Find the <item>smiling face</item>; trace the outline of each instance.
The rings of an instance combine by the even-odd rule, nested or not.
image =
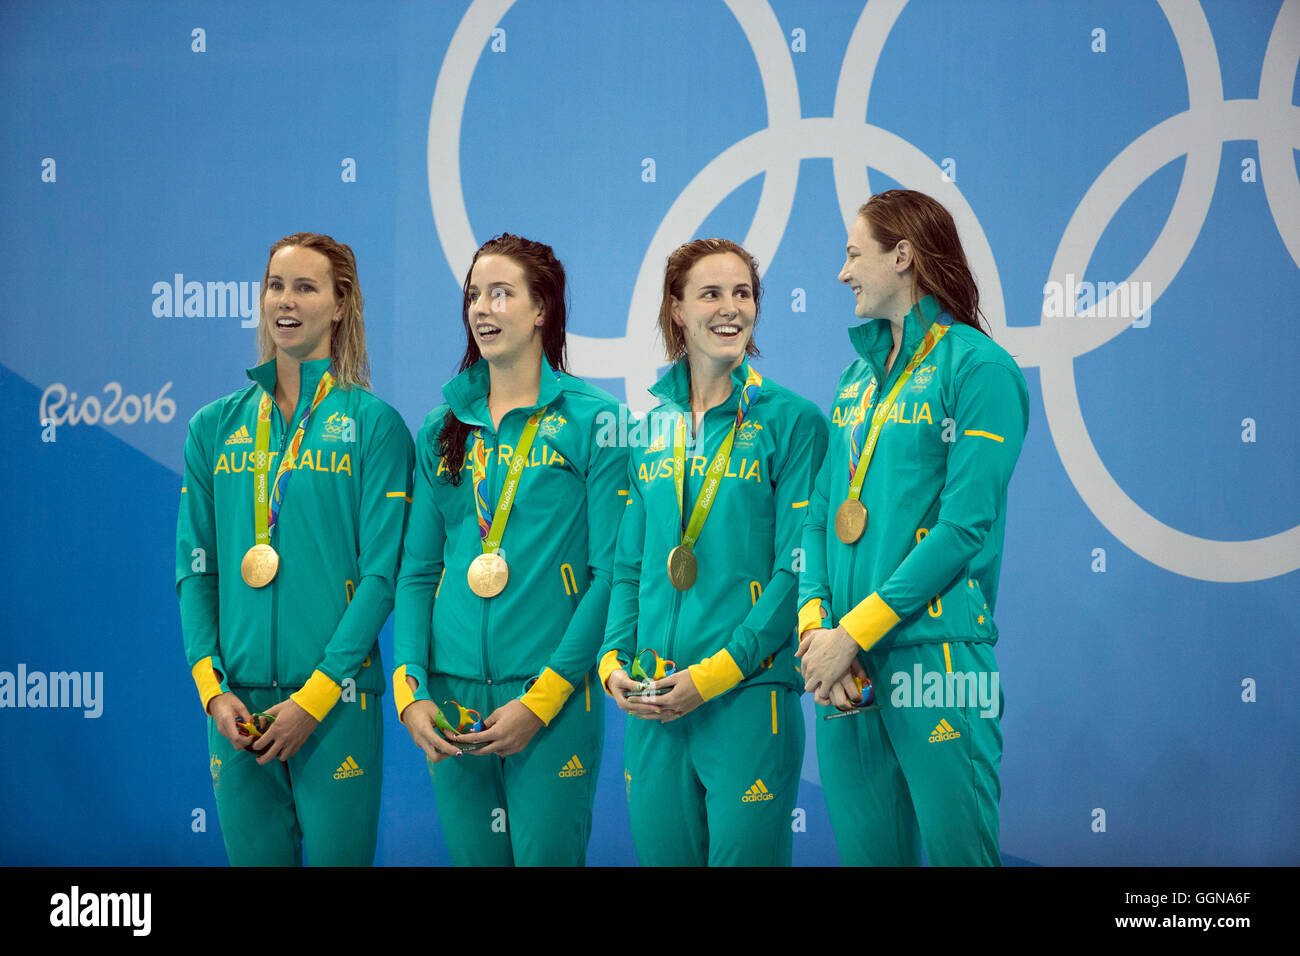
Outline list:
[[[911,286],[909,270],[912,264],[912,250],[908,240],[900,240],[897,245],[883,250],[873,235],[868,221],[860,215],[854,221],[848,233],[845,263],[838,276],[839,280],[850,286],[855,296],[855,314],[861,318],[900,321],[911,307]]]
[[[523,268],[511,258],[496,254],[485,254],[478,257],[472,268],[468,288],[467,314],[471,332],[483,358],[500,367],[512,367],[523,358],[540,362],[543,351],[542,326],[545,321],[544,310],[533,299]]]
[[[693,363],[703,360],[731,370],[742,362],[754,328],[757,312],[749,266],[733,253],[720,253],[705,256],[696,261],[687,274],[681,298],[673,298],[672,318],[682,335],[688,356]]]
[[[331,331],[342,315],[342,302],[335,293],[333,278],[328,258],[316,250],[298,246],[285,246],[275,252],[270,261],[262,301],[263,322],[268,324],[276,350],[300,362],[331,357]]]

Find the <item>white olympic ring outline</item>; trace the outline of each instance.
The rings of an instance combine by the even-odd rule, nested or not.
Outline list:
[[[1038,327],[1007,326],[1003,290],[991,245],[968,201],[928,155],[887,130],[864,123],[871,85],[884,44],[908,0],[871,0],[858,17],[841,64],[832,117],[802,117],[794,65],[783,31],[769,4],[725,0],[755,54],[766,101],[768,126],[730,146],[706,165],[679,194],[651,239],[633,288],[624,336],[615,338],[570,334],[577,376],[609,377],[609,368],[622,368],[631,407],[653,382],[658,364],[654,325],[637,318],[658,313],[662,263],[683,238],[694,235],[717,201],[761,173],[763,182],[753,221],[742,244],[764,265],[774,260],[793,206],[802,159],[831,158],[835,190],[847,230],[870,189],[865,156],[902,185],[927,191],[951,211],[981,289],[981,305],[997,340],[1025,367],[1039,367],[1044,409],[1057,453],[1077,492],[1097,520],[1123,544],[1157,566],[1190,578],[1220,582],[1262,581],[1300,568],[1300,526],[1256,540],[1224,541],[1188,535],[1162,523],[1133,502],[1107,471],[1082,420],[1073,360],[1119,335],[1132,320],[1097,318],[1075,324],[1043,312]],[[1284,0],[1266,47],[1257,99],[1225,101],[1214,38],[1200,4],[1157,0],[1173,32],[1188,82],[1188,109],[1155,125],[1118,154],[1090,185],[1064,230],[1048,278],[1082,275],[1103,233],[1128,196],[1167,162],[1187,156],[1175,202],[1151,249],[1122,287],[1140,275],[1152,284],[1151,305],[1168,288],[1199,237],[1214,196],[1223,141],[1257,140],[1259,176],[1285,248],[1300,267],[1300,179],[1296,178],[1289,132],[1300,128],[1300,110],[1290,101],[1300,55],[1300,0]],[[450,41],[435,86],[428,131],[428,184],[436,233],[458,285],[477,248],[461,188],[459,156],[464,105],[475,66],[493,30],[516,0],[473,0]]]

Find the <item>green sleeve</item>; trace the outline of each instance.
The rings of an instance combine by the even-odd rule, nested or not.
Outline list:
[[[608,614],[604,639],[599,655],[602,660],[612,652],[616,652],[626,661],[630,661],[637,648],[637,630],[639,611],[639,592],[642,557],[645,541],[645,516],[641,490],[634,471],[635,461],[629,455],[627,473],[628,493],[621,523],[619,527],[615,552]]]
[[[411,472],[414,453],[409,431],[397,412],[385,406],[366,438],[358,473],[361,485],[358,530],[358,582],[352,599],[329,640],[317,670],[337,684],[357,673],[394,606],[394,593],[411,490]]]
[[[818,470],[825,457],[828,431],[827,419],[810,405],[797,416],[786,442],[785,454],[772,478],[775,518],[773,549],[774,553],[771,577],[743,621],[736,627],[724,648],[743,677],[754,674],[763,660],[789,643],[796,624],[798,584],[796,567],[806,513]]]
[[[596,665],[608,613],[616,542],[628,492],[628,450],[616,442],[605,447],[597,440],[599,416],[594,416],[590,433],[586,478],[589,584],[547,665],[574,687]],[[617,407],[613,406],[613,414],[617,417]]]
[[[442,514],[435,500],[435,483],[439,461],[436,444],[442,421],[432,414],[420,431],[417,441],[418,449],[409,522],[404,541],[401,569],[397,584],[394,635],[394,667],[417,679],[419,686],[415,699],[427,699],[428,671],[431,667],[432,619],[436,593],[444,570],[445,528]]]
[[[220,689],[226,691],[224,668],[220,655],[219,623],[218,555],[212,467],[211,438],[215,431],[206,421],[207,409],[195,415],[189,424],[184,452],[184,477],[178,517],[176,545],[176,584],[187,663],[192,670],[202,661],[210,658],[212,671],[219,675]]]
[[[955,440],[948,452],[945,483],[935,524],[876,593],[903,620],[948,586],[979,553],[990,530],[1005,507],[1007,487],[1026,435],[1029,400],[1022,375],[994,362],[976,365],[957,386]]]
[[[833,457],[828,450],[824,450],[820,467],[817,472],[802,530],[802,570],[800,571],[797,610],[801,611],[810,601],[819,600],[823,609],[830,612],[830,594],[827,558],[827,537],[829,508],[828,499],[833,466]],[[827,616],[827,626],[832,626]]]

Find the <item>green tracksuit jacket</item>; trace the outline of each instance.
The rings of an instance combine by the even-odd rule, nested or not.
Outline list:
[[[537,405],[509,411],[502,420],[499,433],[493,428],[487,405],[489,368],[482,359],[443,387],[447,403],[434,408],[418,434],[415,492],[396,600],[394,689],[399,714],[413,699],[428,699],[429,673],[484,682],[522,682],[541,674],[522,701],[548,725],[596,662],[608,604],[613,550],[626,492],[626,452],[601,438],[619,418],[616,399],[570,375],[543,369]],[[494,512],[511,457],[529,417],[542,405],[548,410],[538,427],[500,547],[511,569],[507,588],[492,599],[480,598],[468,588],[467,569],[482,549],[474,497],[469,437],[460,485],[451,485],[438,452],[438,438],[449,407],[464,423],[481,427],[487,456],[485,500],[490,513]],[[415,676],[420,687],[413,696],[404,677]]]
[[[827,437],[826,417],[809,401],[765,377],[733,442],[728,468],[695,549],[699,569],[696,584],[684,593],[673,586],[666,572],[668,553],[681,542],[681,520],[673,474],[674,423],[685,414],[690,436],[689,369],[683,359],[650,390],[663,403],[648,415],[648,446],[634,448],[629,463],[631,492],[619,537],[609,618],[599,667],[602,683],[637,652],[650,648],[689,671],[706,701],[740,684],[776,683],[801,692],[802,684],[795,667],[793,635],[800,539],[815,473],[824,456]],[[727,401],[705,413],[697,440],[687,450],[683,498],[688,518],[704,481],[704,473],[734,422],[748,370],[747,360],[732,372],[733,390]]]
[[[904,386],[882,431],[860,495],[870,517],[862,538],[846,545],[834,534],[833,517],[849,486],[849,433],[858,418],[859,399],[873,380],[880,383],[866,412],[868,426],[875,403],[890,391],[940,310],[933,297],[926,296],[907,314],[899,354],[889,374],[883,368],[892,343],[889,321],[873,320],[849,330],[858,356],[840,375],[832,417],[832,435],[807,516],[803,540],[808,563],[799,581],[800,633],[812,627],[842,625],[865,650],[886,639],[890,646],[952,642],[996,643],[997,629],[993,619],[1003,544],[1007,487],[1027,430],[1028,402],[1025,380],[1013,358],[982,332],[956,322]]]
[[[334,387],[310,418],[296,467],[289,479],[271,544],[281,555],[280,571],[270,584],[257,590],[244,583],[239,569],[245,552],[255,543],[253,462],[258,408],[262,393],[274,394],[276,367],[274,360],[247,371],[252,384],[201,409],[189,422],[177,536],[176,575],[186,653],[205,709],[212,697],[231,687],[300,689],[292,698],[320,721],[337,701],[344,679],[355,679],[357,692],[381,694],[385,686],[376,638],[392,608],[404,524],[410,493],[413,450],[409,431],[396,411],[363,388]],[[276,405],[272,405],[270,443],[273,482],[276,458],[295,430],[331,360],[302,362],[299,404],[288,426]]]

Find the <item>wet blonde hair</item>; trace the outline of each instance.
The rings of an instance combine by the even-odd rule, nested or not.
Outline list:
[[[281,249],[295,246],[314,250],[325,256],[329,263],[334,293],[341,303],[341,319],[331,327],[330,351],[335,382],[341,387],[359,386],[370,389],[370,373],[363,315],[363,300],[354,253],[348,245],[335,241],[331,236],[303,232],[284,237],[272,245],[264,273],[259,301],[259,314],[263,309],[269,277],[270,260]],[[263,315],[258,327],[257,336],[261,364],[274,358],[277,350],[268,324]]]

